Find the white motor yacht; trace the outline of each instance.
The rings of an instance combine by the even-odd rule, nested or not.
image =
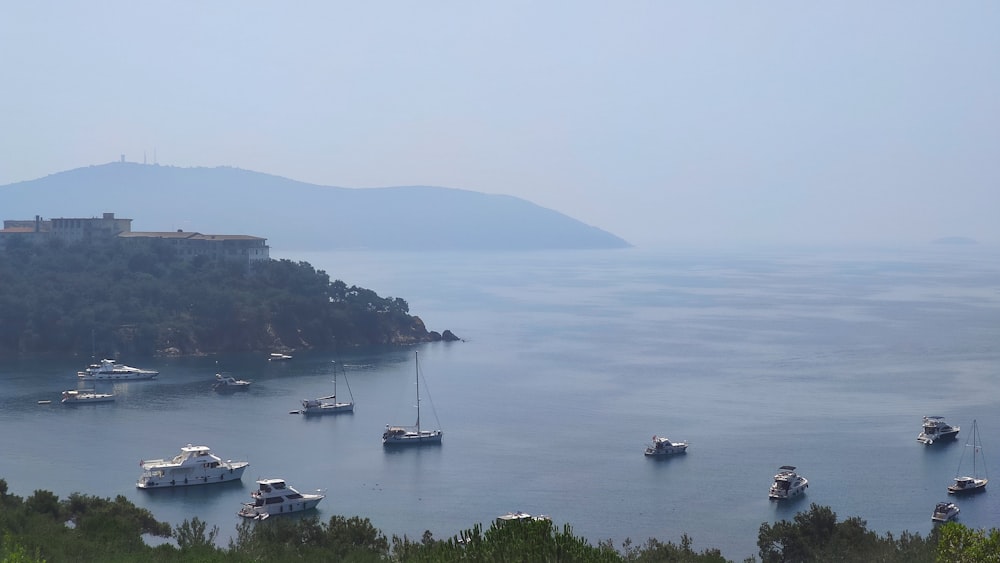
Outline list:
[[[239,516],[261,520],[276,514],[288,514],[308,510],[316,507],[325,495],[318,492],[314,494],[304,494],[287,485],[283,479],[263,479],[257,481],[258,489],[251,493],[254,502],[245,503],[239,512]]]
[[[937,522],[946,522],[956,517],[960,511],[960,509],[957,504],[950,502],[939,502],[935,507],[932,517],[932,521]]]
[[[268,360],[271,361],[285,361],[292,360],[293,356],[281,353],[270,353]]]
[[[103,359],[98,363],[89,365],[86,369],[79,371],[77,375],[81,380],[90,381],[104,381],[143,380],[157,378],[159,371],[136,368],[118,363],[111,359]]]
[[[917,437],[917,441],[929,446],[938,441],[955,440],[960,430],[960,426],[951,426],[945,422],[943,417],[939,416],[924,416],[922,431]]]
[[[240,480],[249,462],[243,461],[223,460],[211,452],[209,447],[201,445],[197,446],[189,444],[181,448],[181,452],[171,459],[140,460],[140,466],[143,471],[136,484],[137,488],[148,489],[200,485],[227,482]]]
[[[113,402],[116,399],[114,394],[104,393],[98,393],[92,389],[74,390],[63,391],[60,402],[65,405],[73,405],[93,403]]]
[[[216,381],[213,385],[213,389],[220,392],[229,392],[248,389],[251,383],[250,381],[237,379],[231,376],[226,376],[216,373]]]
[[[645,448],[645,456],[663,456],[675,454],[685,453],[688,446],[686,441],[673,442],[666,437],[654,435],[652,439],[652,443]]]
[[[795,472],[796,467],[792,466],[781,466],[778,473],[775,476],[769,491],[769,499],[782,500],[793,498],[805,493],[809,485],[808,480]]]

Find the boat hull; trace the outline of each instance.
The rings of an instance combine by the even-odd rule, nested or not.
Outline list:
[[[984,491],[988,482],[988,479],[974,479],[972,482],[962,483],[957,482],[947,488],[949,494],[971,494]]]
[[[354,404],[322,404],[324,405],[305,407],[299,411],[301,414],[309,416],[316,415],[347,413],[353,413],[354,409]]]
[[[273,508],[267,505],[261,507],[255,506],[251,503],[246,503],[237,515],[245,518],[261,520],[275,515],[290,514],[307,511],[316,508],[317,506],[324,497],[320,496],[317,498],[305,498],[301,500],[292,502],[286,502],[276,505],[278,508]]]
[[[403,434],[385,434],[383,437],[383,446],[401,446],[431,444],[441,444],[443,433],[440,431],[420,431],[419,433],[415,432],[410,432]]]
[[[86,381],[119,381],[142,380],[148,380],[155,379],[160,374],[157,372],[150,372],[146,373],[125,373],[117,374],[113,373],[97,374],[78,373],[79,380]]]
[[[166,470],[162,476],[156,475],[144,475],[137,481],[136,487],[142,489],[154,489],[216,484],[241,480],[244,472],[248,464],[235,465],[230,468],[215,468],[199,471],[195,469],[172,471]]]

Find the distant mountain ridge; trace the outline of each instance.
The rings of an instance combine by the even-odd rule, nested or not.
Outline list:
[[[348,188],[314,185],[273,175],[230,167],[192,168],[116,162],[57,173],[38,179],[0,186],[0,219],[19,219],[100,216],[105,211],[133,220],[134,231],[195,231],[207,234],[247,234],[267,238],[272,250],[297,251],[353,249],[388,250],[516,250],[624,248],[630,246],[624,239],[565,215],[512,196],[486,194],[462,189],[422,186],[374,188]]]

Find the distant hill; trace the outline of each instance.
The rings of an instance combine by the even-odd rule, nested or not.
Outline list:
[[[273,250],[299,250],[370,249],[378,250],[513,250],[625,248],[630,244],[613,234],[519,198],[450,188],[419,186],[356,189],[314,185],[267,174],[228,167],[189,168],[116,162],[53,174],[43,178],[0,186],[0,219],[19,219],[99,216],[104,212],[113,212],[119,217],[132,218],[134,231],[195,231],[207,234],[248,234],[266,238]]]

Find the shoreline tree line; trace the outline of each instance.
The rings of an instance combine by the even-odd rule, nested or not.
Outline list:
[[[296,349],[322,349],[336,346],[378,346],[438,340],[442,335],[427,330],[420,318],[409,314],[409,305],[403,298],[381,297],[371,290],[337,280],[307,263],[272,259],[251,263],[213,259],[207,256],[181,257],[165,240],[100,240],[72,242],[52,238],[39,244],[11,238],[0,252],[0,356],[68,355],[90,357],[181,355]]]
[[[63,500],[47,490],[37,490],[26,499],[9,493],[6,481],[0,478],[0,561],[23,563],[78,561],[127,562],[234,562],[337,561],[360,563],[543,562],[588,563],[646,563],[663,562],[728,563],[717,548],[694,551],[692,539],[684,533],[677,543],[651,538],[639,546],[627,539],[617,549],[610,540],[592,543],[574,534],[569,523],[559,527],[546,520],[495,522],[485,529],[478,524],[447,539],[438,540],[427,530],[419,540],[395,536],[389,538],[364,517],[334,515],[325,523],[316,516],[273,518],[263,521],[242,520],[225,548],[218,545],[219,527],[211,527],[196,517],[174,526],[156,520],[151,513],[119,495],[114,500],[76,493]],[[890,563],[952,563],[996,561],[1000,550],[1000,530],[975,530],[954,522],[943,524],[924,537],[906,532],[897,537],[868,530],[865,521],[855,516],[841,521],[830,508],[813,504],[790,520],[761,524],[758,535],[758,555],[749,557],[743,562],[784,563],[871,561]],[[170,539],[153,547],[144,540],[144,535]]]

